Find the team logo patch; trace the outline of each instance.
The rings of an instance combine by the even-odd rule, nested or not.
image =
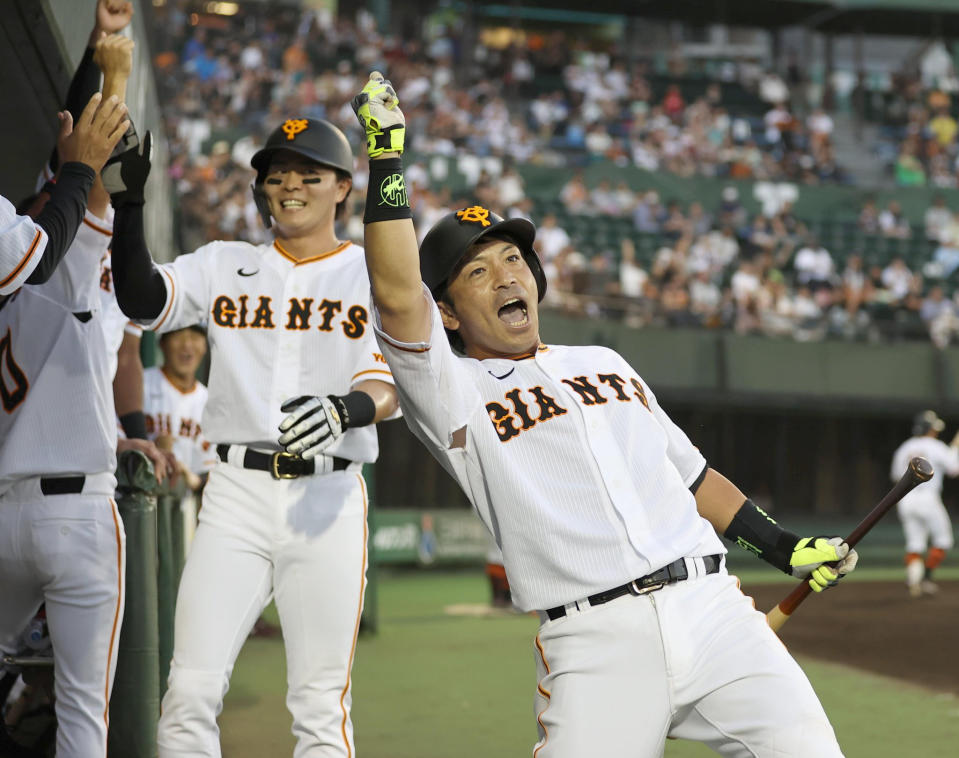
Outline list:
[[[405,207],[409,205],[408,197],[403,174],[399,173],[395,173],[388,176],[382,181],[379,188],[380,196],[380,205],[387,205],[393,207]]]
[[[478,206],[472,206],[456,212],[456,216],[463,222],[477,223],[484,227],[491,226],[489,219],[490,211],[484,207]]]
[[[287,119],[282,126],[282,131],[287,135],[287,139],[291,141],[294,140],[295,136],[308,128],[308,119]]]

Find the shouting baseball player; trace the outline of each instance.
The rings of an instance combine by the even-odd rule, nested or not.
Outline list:
[[[335,238],[334,215],[343,211],[352,183],[353,154],[343,133],[325,120],[291,118],[277,128],[251,162],[257,173],[253,192],[265,225],[275,228],[275,242],[258,246],[240,242],[213,242],[160,268],[153,265],[143,238],[143,187],[149,167],[148,146],[122,154],[120,164],[126,190],[111,197],[116,208],[113,265],[118,301],[127,314],[162,332],[201,322],[207,326],[211,352],[210,392],[201,424],[221,461],[209,476],[197,530],[180,585],[176,611],[174,653],[159,728],[159,756],[219,756],[217,716],[239,648],[271,595],[276,602],[287,652],[288,698],[299,757],[352,756],[354,749],[351,719],[351,670],[365,587],[367,495],[360,467],[377,456],[376,422],[395,414],[397,403],[392,377],[370,327],[369,286],[362,248]]]
[[[947,551],[953,547],[954,541],[952,524],[941,497],[944,474],[953,477],[959,476],[959,431],[948,445],[938,439],[946,424],[934,411],[926,410],[916,415],[913,421],[912,436],[898,447],[894,453],[890,469],[891,478],[897,482],[914,456],[921,456],[930,461],[934,470],[933,477],[902,498],[897,507],[905,538],[906,585],[912,597],[937,593],[938,587],[933,580],[933,573],[943,561]]]
[[[124,597],[125,537],[114,500],[116,427],[112,394],[104,371],[106,348],[99,317],[98,294],[99,256],[69,255],[61,261],[45,284],[24,286],[0,304],[0,495],[0,653],[14,653],[20,633],[44,602],[55,663],[56,754],[62,758],[106,756],[108,711]],[[61,152],[60,184],[71,173],[88,186],[128,127],[126,108],[114,93],[126,75],[105,62],[105,99],[95,96],[77,120],[74,139],[86,145],[83,152],[72,148]],[[67,133],[73,119],[61,113]],[[75,229],[82,215],[82,202],[76,209]]]
[[[535,641],[539,681],[536,692],[539,758],[598,756],[661,757],[667,735],[701,741],[727,756],[841,756],[834,733],[807,678],[724,567],[724,550],[717,531],[820,591],[854,567],[856,557],[839,538],[800,538],[776,524],[708,463],[661,408],[651,388],[623,358],[609,348],[544,345],[539,340],[537,306],[545,291],[545,277],[533,247],[535,227],[525,219],[504,220],[484,207],[472,206],[446,216],[427,233],[418,254],[401,164],[405,122],[392,87],[376,71],[352,104],[367,135],[370,177],[365,219],[366,256],[374,297],[374,327],[395,378],[404,414],[411,429],[462,487],[502,549],[514,601],[523,610],[539,610],[542,623]]]

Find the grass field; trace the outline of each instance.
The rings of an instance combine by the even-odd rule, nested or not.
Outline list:
[[[532,640],[538,623],[535,618],[524,616],[474,618],[448,615],[443,609],[454,604],[487,602],[487,580],[476,570],[456,572],[381,572],[378,589],[379,633],[360,637],[354,669],[354,720],[358,755],[363,758],[484,758],[495,756],[529,756],[536,736],[531,697],[535,685]],[[893,680],[839,666],[800,658],[833,723],[847,758],[911,758],[955,755],[959,745],[959,698],[933,693]],[[289,715],[285,708],[285,668],[281,640],[250,639],[239,658],[220,721],[224,758],[245,758],[292,755]],[[687,758],[716,755],[702,745],[671,741],[666,747],[666,758]],[[858,572],[849,580],[868,581],[867,572]],[[760,569],[759,576],[776,578],[775,573]]]

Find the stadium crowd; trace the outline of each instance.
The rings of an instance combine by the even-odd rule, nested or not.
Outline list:
[[[718,208],[678,204],[604,180],[590,188],[577,172],[561,191],[560,218],[544,214],[544,205],[526,194],[517,164],[533,162],[571,168],[591,159],[690,176],[785,179],[809,183],[847,180],[831,152],[832,119],[816,108],[803,121],[793,116],[796,84],[755,67],[731,64],[688,103],[678,85],[667,86],[660,97],[654,96],[646,66],[530,35],[526,47],[495,48],[478,41],[468,54],[453,25],[434,22],[422,43],[379,36],[371,17],[360,11],[355,20],[282,7],[246,15],[221,29],[196,24],[180,2],[160,7],[156,67],[170,144],[170,170],[177,196],[181,250],[193,249],[209,239],[266,240],[250,195],[249,159],[271,126],[290,112],[329,119],[349,134],[357,127],[348,101],[365,71],[382,66],[401,83],[414,154],[497,156],[505,167],[499,177],[481,171],[468,193],[455,194],[431,181],[424,165],[411,165],[407,175],[419,228],[427,228],[449,208],[478,201],[507,214],[532,216],[543,225],[538,244],[552,281],[549,302],[555,307],[627,317],[630,323],[700,326],[807,339],[831,336],[878,340],[930,335],[943,346],[959,331],[959,302],[898,260],[868,264],[862,250],[826,250],[787,206],[777,216],[749,216],[731,188]],[[632,227],[600,251],[563,229],[571,215],[632,219]],[[912,233],[894,204],[881,210],[867,204],[859,220],[864,232],[890,238]],[[722,100],[723,81],[746,85],[768,112],[758,119],[730,114]],[[636,251],[636,234],[656,237],[654,256]],[[364,176],[358,173],[350,201],[359,210],[365,198]],[[945,245],[941,274],[959,265],[959,252]],[[362,225],[356,211],[342,234],[361,241]],[[459,86],[464,64],[471,87]]]

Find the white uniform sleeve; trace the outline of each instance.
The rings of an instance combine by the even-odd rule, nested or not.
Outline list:
[[[177,256],[174,261],[158,267],[163,277],[166,288],[166,301],[158,317],[151,321],[138,321],[142,326],[159,334],[198,324],[206,324],[209,315],[211,284],[215,272],[217,253],[223,243],[213,242],[198,249],[194,253]]]
[[[29,217],[17,215],[15,208],[6,198],[0,196],[0,295],[9,295],[23,285],[40,261],[48,240],[46,232]]]
[[[456,356],[449,345],[438,309],[424,286],[424,296],[431,302],[432,314],[430,341],[419,343],[403,343],[392,338],[382,330],[379,314],[374,303],[372,309],[376,336],[394,377],[404,416],[413,430],[419,430],[430,443],[443,450],[451,446],[454,432],[465,427],[478,406],[482,404],[482,398],[463,360]]]
[[[946,443],[942,443],[942,461],[944,474],[950,477],[954,477],[959,476],[959,449],[952,447]]]
[[[659,404],[652,390],[643,380],[650,409],[659,424],[666,432],[668,441],[666,455],[679,472],[686,486],[690,487],[702,473],[707,464],[706,460],[697,447],[693,445],[683,430],[673,422]]]

